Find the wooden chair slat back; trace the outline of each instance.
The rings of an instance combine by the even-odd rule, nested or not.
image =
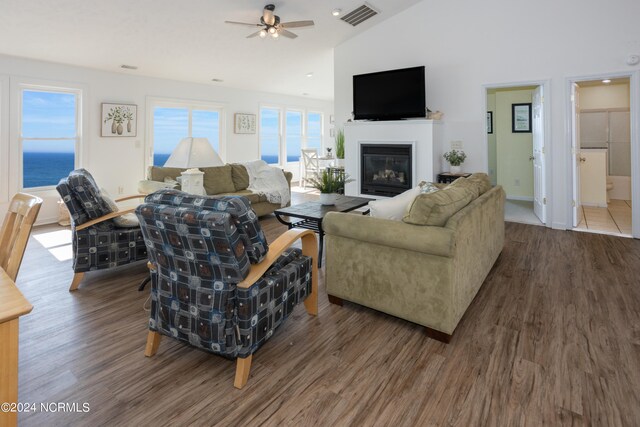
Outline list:
[[[32,227],[35,222],[42,203],[42,199],[35,196],[23,193],[17,193],[12,199],[7,213],[4,219],[2,227],[0,230],[0,267],[3,268],[10,278],[15,282],[28,241]]]

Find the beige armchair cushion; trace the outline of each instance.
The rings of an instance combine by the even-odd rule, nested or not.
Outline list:
[[[232,193],[236,191],[232,177],[232,169],[230,165],[225,165],[223,166],[200,168],[204,173],[203,185],[207,195],[214,195],[224,193]]]
[[[442,190],[427,194],[422,194],[416,197],[413,202],[403,220],[406,223],[417,225],[444,226],[450,217],[470,203],[473,199],[477,197],[478,191],[473,183],[467,182],[462,182],[454,186],[453,184]],[[462,180],[458,178],[457,182]]]

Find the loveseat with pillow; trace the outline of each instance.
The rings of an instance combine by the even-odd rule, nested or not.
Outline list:
[[[425,326],[429,336],[447,342],[484,281],[503,248],[504,240],[504,210],[505,194],[500,185],[492,188],[487,174],[475,174],[468,178],[460,178],[445,188],[419,194],[409,203],[401,220],[387,219],[341,213],[328,213],[323,222],[326,246],[326,289],[331,301],[340,305],[343,299]]]
[[[281,207],[289,206],[290,202],[282,206],[278,203],[270,203],[266,195],[249,190],[250,178],[246,167],[242,164],[228,164],[223,166],[198,168],[204,172],[203,185],[207,195],[238,196],[244,196],[250,201],[251,207],[258,216],[269,214]],[[147,172],[147,179],[139,183],[138,189],[141,194],[149,194],[163,188],[181,189],[177,178],[187,169],[178,168],[151,166]],[[292,173],[279,169],[284,174],[289,190],[289,201],[290,195]]]

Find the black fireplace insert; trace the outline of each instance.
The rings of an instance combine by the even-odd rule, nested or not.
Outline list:
[[[409,144],[361,144],[361,194],[377,195],[382,196],[393,196],[404,192],[412,187],[412,146]]]

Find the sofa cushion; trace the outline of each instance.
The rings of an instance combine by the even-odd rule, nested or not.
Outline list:
[[[465,178],[458,178],[452,183],[447,186],[447,188],[464,188],[474,193],[474,197],[472,198],[477,198],[480,194],[481,189],[481,185],[479,181],[472,181]]]
[[[127,213],[113,218],[113,222],[120,228],[128,228],[139,227],[139,222],[137,217],[135,213]],[[101,188],[102,197],[105,202],[110,208],[112,212],[119,212],[119,208],[117,204],[111,197],[109,193],[103,188]]]
[[[248,199],[251,204],[261,203],[267,201],[267,196],[263,195],[252,192],[249,190],[243,190],[230,193],[223,193],[218,196],[242,196]]]
[[[249,175],[244,165],[238,164],[230,164],[232,172],[232,180],[236,191],[246,190],[249,187],[250,181]]]
[[[224,193],[231,193],[235,191],[235,187],[232,178],[232,169],[230,165],[225,165],[223,166],[200,168],[204,173],[203,185],[207,195],[214,195]]]
[[[370,210],[370,217],[401,221],[415,197],[419,195],[421,187],[419,186],[406,191],[394,197],[372,201],[368,203],[368,207]]]
[[[472,201],[476,196],[476,190],[471,188],[472,185],[459,184],[457,185],[450,185],[445,189],[427,194],[418,195],[414,200],[403,220],[406,223],[418,225],[444,226],[449,218]]]
[[[475,182],[479,185],[480,191],[479,195],[483,194],[492,188],[491,182],[489,176],[485,173],[475,173],[470,176],[471,177],[465,178],[469,181]]]
[[[165,182],[165,179],[168,177],[174,180],[181,175],[182,172],[187,169],[182,168],[162,167],[152,166],[149,171],[149,176],[150,180],[161,182]]]

